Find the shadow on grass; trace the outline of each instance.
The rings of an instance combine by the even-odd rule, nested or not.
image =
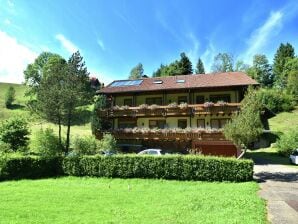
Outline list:
[[[8,109],[13,110],[23,109],[26,107],[24,105],[16,104],[12,104],[12,105],[8,107]]]

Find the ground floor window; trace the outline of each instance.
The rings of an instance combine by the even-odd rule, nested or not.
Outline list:
[[[137,126],[137,124],[136,120],[128,119],[119,119],[118,122],[118,128],[133,128]]]
[[[211,119],[211,128],[215,129],[219,129],[224,127],[224,125],[230,120],[228,119]]]
[[[229,103],[231,102],[231,99],[230,94],[224,94],[222,95],[210,95],[210,101],[214,103],[218,103],[216,102],[221,101]]]
[[[166,121],[164,120],[149,120],[149,128],[158,128],[162,129],[165,128],[166,124]]]
[[[185,129],[187,126],[187,119],[179,119],[178,122],[178,128]]]
[[[205,119],[197,119],[197,126],[198,128],[202,128],[205,129]]]

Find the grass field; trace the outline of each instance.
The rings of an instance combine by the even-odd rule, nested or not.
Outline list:
[[[112,179],[67,177],[55,179],[11,181],[0,183],[0,223],[125,223],[220,223],[265,223],[265,202],[257,196],[258,185],[254,182],[238,183],[218,183],[154,180],[132,179]]]
[[[270,129],[273,131],[276,131],[285,133],[298,128],[298,107],[296,107],[293,111],[289,112],[284,112],[277,114],[278,115],[274,117],[269,120]]]

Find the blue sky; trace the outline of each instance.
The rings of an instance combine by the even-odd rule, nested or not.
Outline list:
[[[92,75],[107,83],[115,79],[126,79],[132,67],[140,62],[144,65],[145,74],[151,75],[153,71],[157,69],[161,63],[166,64],[178,59],[181,52],[185,52],[194,64],[200,56],[209,72],[214,56],[220,52],[228,52],[233,54],[235,60],[241,59],[250,64],[254,54],[261,53],[266,54],[271,62],[277,48],[281,42],[290,42],[298,52],[298,1],[267,0],[237,1],[198,1],[178,0],[174,1],[158,0],[144,1],[134,0],[105,0],[41,0],[0,0],[0,82],[23,82],[23,71],[28,63],[32,62],[42,51],[51,51],[61,55],[67,59],[73,52],[79,49],[85,60],[88,68]]]

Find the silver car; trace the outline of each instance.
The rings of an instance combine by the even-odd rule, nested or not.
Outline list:
[[[160,156],[162,155],[161,151],[163,150],[160,149],[148,149],[144,150],[138,153],[138,155],[153,155]]]

